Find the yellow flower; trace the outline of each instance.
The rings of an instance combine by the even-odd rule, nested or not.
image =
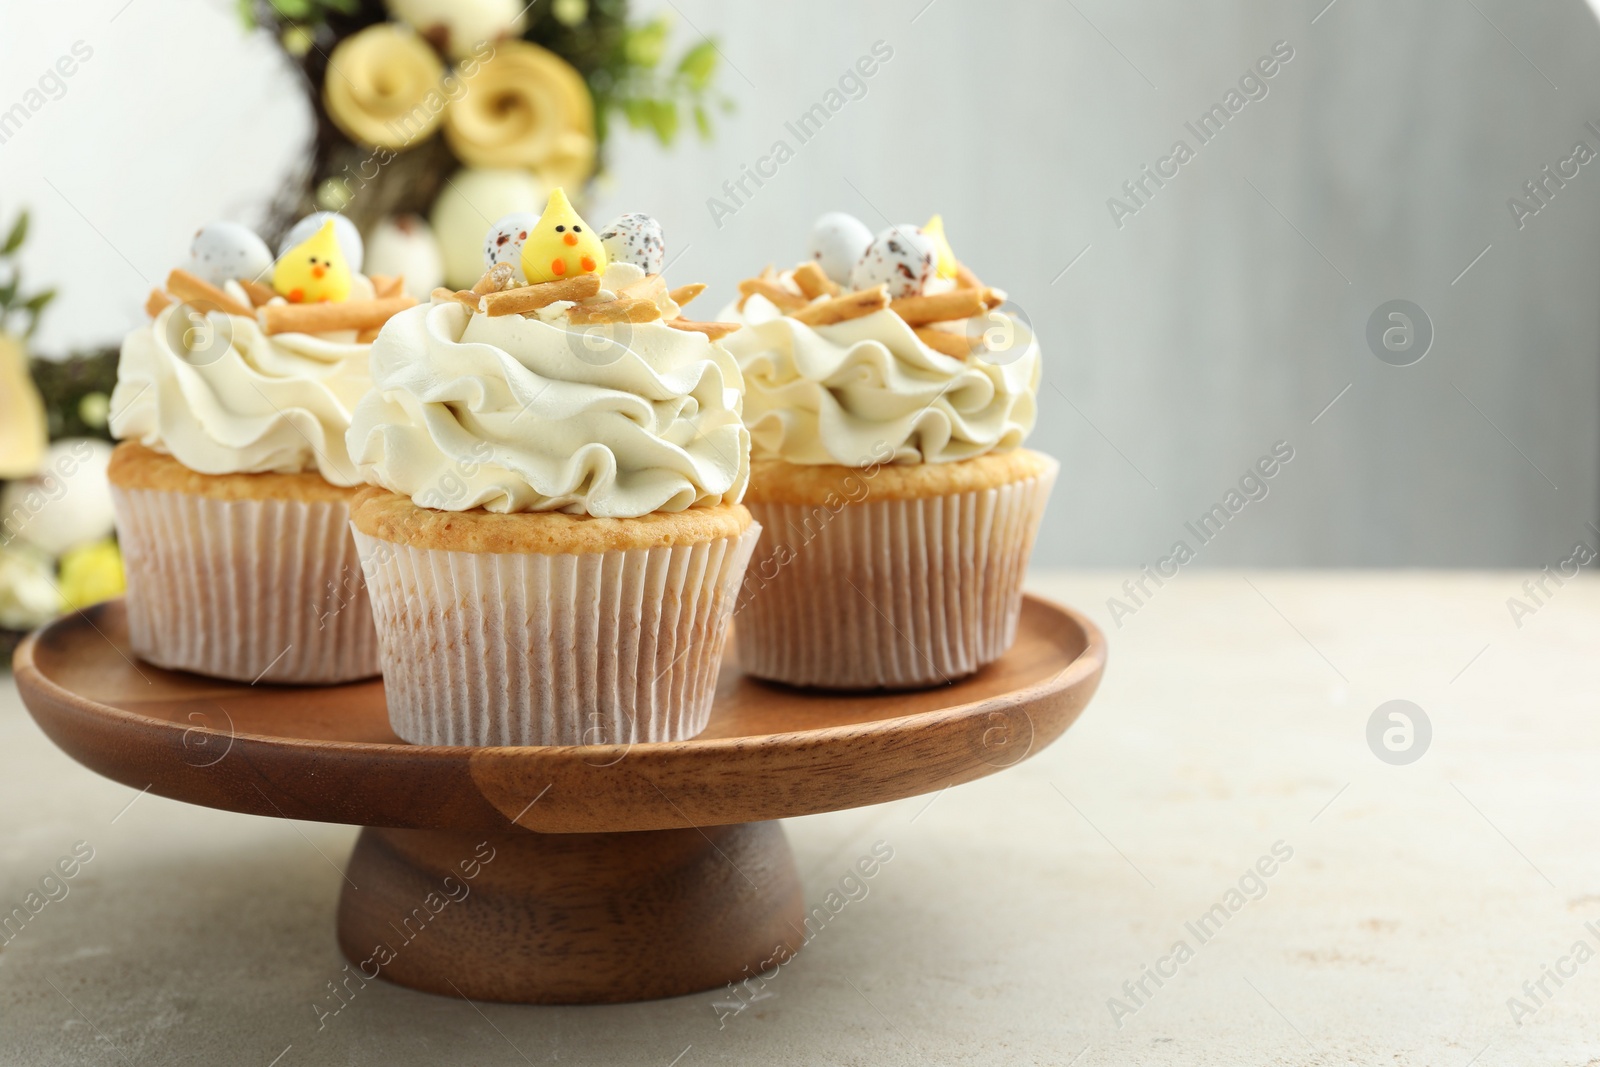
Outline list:
[[[412,30],[401,25],[384,23],[370,26],[344,39],[332,53],[325,79],[323,97],[330,118],[350,138],[368,146],[401,149],[423,141],[435,131],[444,114],[447,102],[443,65],[434,50]]]
[[[0,333],[0,479],[26,478],[37,471],[48,443],[46,414],[41,397],[31,378],[24,348],[13,338]]]
[[[463,63],[462,92],[453,99],[445,118],[445,137],[455,155],[470,166],[486,168],[519,168],[533,171],[548,184],[579,187],[592,173],[595,157],[593,103],[583,77],[567,62],[541,47],[518,39],[497,43],[493,55],[469,72]]]
[[[108,539],[71,550],[60,559],[59,584],[62,598],[68,610],[81,609],[123,594],[126,587],[122,558],[116,542]]]

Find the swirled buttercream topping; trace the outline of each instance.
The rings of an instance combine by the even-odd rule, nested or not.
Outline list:
[[[545,309],[545,317],[476,314],[457,301],[445,300],[403,311],[388,322],[372,350],[373,392],[358,406],[348,437],[350,453],[367,481],[412,499],[420,507],[454,511],[482,508],[492,512],[555,511],[620,518],[740,501],[748,478],[749,437],[740,420],[741,377],[737,363],[719,342],[656,322],[606,324],[575,330],[556,308]]]
[[[1035,423],[1042,365],[1038,343],[1022,321],[1010,318],[1005,323],[1012,332],[1004,360],[953,357],[929,348],[898,315],[887,309],[836,324],[813,327],[783,315],[763,297],[752,296],[742,313],[730,307],[720,317],[746,325],[724,342],[740,364],[745,384],[744,419],[750,430],[753,456],[804,465],[869,466],[891,450],[895,463],[948,463],[1020,446]]]
[[[118,382],[111,399],[110,429],[117,438],[134,440],[173,457],[192,470],[205,474],[318,472],[329,482],[347,487],[361,480],[345,448],[345,435],[354,407],[371,385],[367,344],[356,344],[354,331],[317,335],[298,333],[265,334],[256,319],[215,310],[202,314],[187,304],[173,303],[124,339],[118,369]],[[247,307],[250,298],[231,280],[223,290]],[[352,282],[360,296],[371,297],[371,284],[358,275]]]

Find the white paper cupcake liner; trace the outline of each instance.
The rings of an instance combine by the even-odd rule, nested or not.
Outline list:
[[[603,744],[681,740],[701,732],[709,719],[730,616],[761,526],[753,523],[742,535],[692,544],[583,554],[477,553],[416,548],[354,532],[375,607],[390,724],[398,736],[417,744],[495,746]]]
[[[189,493],[112,486],[118,533],[127,573],[127,615],[131,647],[139,657],[158,666],[251,683],[334,684],[379,674],[377,640],[356,548],[349,534],[349,509],[343,502],[280,500],[220,500]]]
[[[849,689],[924,687],[957,679],[1000,657],[1015,640],[1027,564],[1058,466],[1038,476],[991,489],[927,498],[846,503],[833,512],[824,505],[745,503],[768,532],[762,551],[748,571],[735,623],[741,669],[756,676],[800,686]]]

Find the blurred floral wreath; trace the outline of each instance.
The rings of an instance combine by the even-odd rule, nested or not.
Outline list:
[[[270,33],[302,74],[315,129],[306,157],[271,208],[266,235],[274,245],[294,221],[313,210],[338,210],[354,221],[366,239],[365,272],[406,275],[408,288],[425,294],[441,282],[467,288],[481,273],[481,238],[490,221],[511,211],[541,211],[548,187],[561,184],[576,196],[603,167],[608,130],[619,119],[670,146],[687,123],[708,139],[714,113],[731,105],[714,87],[718,48],[706,37],[668,61],[669,19],[629,22],[627,0],[238,0],[238,12],[248,30]],[[29,223],[24,211],[1,229],[0,252],[0,672],[22,634],[64,610],[85,607],[123,592],[124,582],[103,470],[109,454],[108,397],[115,383],[118,349],[112,345],[63,360],[29,359],[29,342],[55,291],[26,291],[19,262]]]
[[[54,290],[28,291],[23,280],[19,256],[29,229],[29,216],[22,211],[3,229],[0,244],[0,658],[0,671],[8,667],[12,649],[25,631],[66,610],[93,604],[123,592],[122,563],[113,537],[110,497],[102,472],[110,451],[107,423],[110,391],[115,381],[116,349],[92,353],[64,362],[29,361],[26,348],[42,314],[55,296]]]
[[[356,223],[368,241],[367,273],[405,274],[411,291],[425,293],[439,283],[466,288],[481,274],[481,239],[488,222],[513,211],[540,211],[548,188],[561,184],[576,196],[603,166],[608,132],[619,119],[670,146],[688,123],[709,138],[714,113],[731,105],[714,87],[719,51],[707,37],[668,61],[669,18],[629,22],[627,0],[249,0],[239,0],[239,11],[247,26],[270,32],[299,69],[314,113],[315,131],[305,165],[274,205],[267,236],[272,243],[297,219],[314,210],[340,211]]]

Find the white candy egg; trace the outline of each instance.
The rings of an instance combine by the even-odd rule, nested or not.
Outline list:
[[[446,285],[456,289],[470,288],[484,273],[483,252],[486,219],[498,219],[515,212],[539,213],[548,196],[548,191],[540,180],[529,171],[515,168],[483,169],[467,167],[455,172],[434,202],[429,218],[444,258]]]
[[[809,253],[830,279],[841,285],[847,284],[853,267],[861,258],[873,240],[871,232],[857,217],[841,212],[830,212],[818,218],[812,228],[809,244]]]
[[[258,280],[271,273],[274,258],[267,244],[252,230],[236,222],[219,221],[207,224],[197,231],[191,244],[190,272],[210,283],[219,286],[232,279]]]
[[[610,262],[632,263],[644,270],[646,274],[661,274],[664,264],[664,241],[662,227],[653,217],[640,213],[631,213],[619,216],[602,228],[599,237]]]
[[[527,281],[522,268],[522,250],[529,234],[539,222],[539,214],[532,212],[514,212],[502,217],[491,226],[484,240],[484,263],[486,268],[491,268],[500,263],[508,263],[513,266],[515,279],[519,284],[526,285]]]
[[[853,289],[867,289],[880,284],[885,285],[890,298],[895,299],[922,294],[924,287],[934,274],[937,251],[935,242],[914,225],[904,224],[881,231],[849,273],[849,286]]]
[[[336,238],[352,273],[362,273],[364,264],[364,242],[356,225],[342,214],[320,210],[305,217],[295,224],[280,243],[279,250],[280,256],[316,233],[329,218],[333,219]]]
[[[444,276],[442,257],[431,227],[418,215],[398,215],[380,221],[373,231],[367,244],[366,267],[371,275],[403,276],[406,291],[419,301],[426,302],[433,289],[442,284]]]
[[[6,516],[10,533],[54,558],[77,546],[103,539],[111,534],[114,521],[111,492],[105,476],[112,450],[110,444],[95,439],[81,438],[60,440],[49,447],[38,472],[31,478],[8,482],[0,494],[0,512]]]

